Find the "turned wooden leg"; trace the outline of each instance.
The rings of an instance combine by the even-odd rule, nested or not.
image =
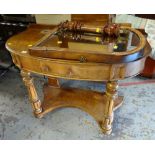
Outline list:
[[[41,103],[39,99],[35,88],[33,83],[33,79],[30,75],[30,72],[29,72],[22,70],[21,73],[21,75],[26,86],[28,90],[29,96],[29,98],[31,102],[34,114],[36,117],[40,117],[40,115],[39,115],[42,111]]]
[[[112,132],[112,128],[113,116],[114,116],[113,114],[114,102],[115,100],[118,96],[117,92],[118,86],[118,85],[117,81],[113,81],[111,82],[107,82],[106,87],[106,93],[105,91],[106,101],[104,115],[103,121],[101,126],[104,133],[106,134],[110,134]]]

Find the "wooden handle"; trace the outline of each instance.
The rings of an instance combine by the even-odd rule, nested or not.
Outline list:
[[[93,27],[90,25],[85,25],[77,21],[72,22],[68,21],[67,21],[60,23],[58,27],[59,31],[67,31],[78,32],[76,33],[81,32],[97,33],[104,35],[113,36],[118,36],[119,34],[119,24],[112,23],[108,23],[104,25],[101,27],[102,26],[97,27]]]

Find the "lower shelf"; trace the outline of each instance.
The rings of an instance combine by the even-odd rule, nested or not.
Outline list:
[[[38,116],[38,117],[42,117],[49,112],[50,112],[58,108],[65,107],[73,107],[78,108],[88,113],[94,117],[99,124],[100,125],[103,119],[104,115],[104,111],[106,99],[106,97],[105,93],[96,92],[89,90],[84,90],[72,88],[66,88],[68,89],[62,88],[58,88],[45,85],[44,88],[44,100],[42,104],[43,111]],[[115,110],[122,105],[123,100],[123,96],[119,96],[115,101],[115,105],[114,110]]]

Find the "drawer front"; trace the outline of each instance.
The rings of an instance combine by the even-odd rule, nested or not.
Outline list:
[[[94,63],[85,63],[87,62],[80,63],[80,62],[56,60],[39,59],[35,57],[28,57],[18,56],[18,60],[20,60],[15,64],[19,66],[19,68],[32,72],[48,76],[62,78],[69,79],[82,80],[99,81],[114,80],[123,79],[124,77],[131,76],[137,72],[137,70],[131,73],[128,73],[127,70],[130,70],[131,66],[133,67],[133,63],[127,65],[119,64],[114,64]]]
[[[86,63],[63,63],[57,62],[57,63],[50,61],[46,61],[48,62],[41,62],[41,69],[44,74],[49,75],[70,79],[88,80],[100,81],[101,80],[105,79],[105,80],[109,78],[110,66],[108,65],[101,66],[99,65],[89,65]]]

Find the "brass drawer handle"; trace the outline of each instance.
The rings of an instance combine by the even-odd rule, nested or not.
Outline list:
[[[87,61],[86,57],[82,56],[80,58],[80,62],[86,62]]]

